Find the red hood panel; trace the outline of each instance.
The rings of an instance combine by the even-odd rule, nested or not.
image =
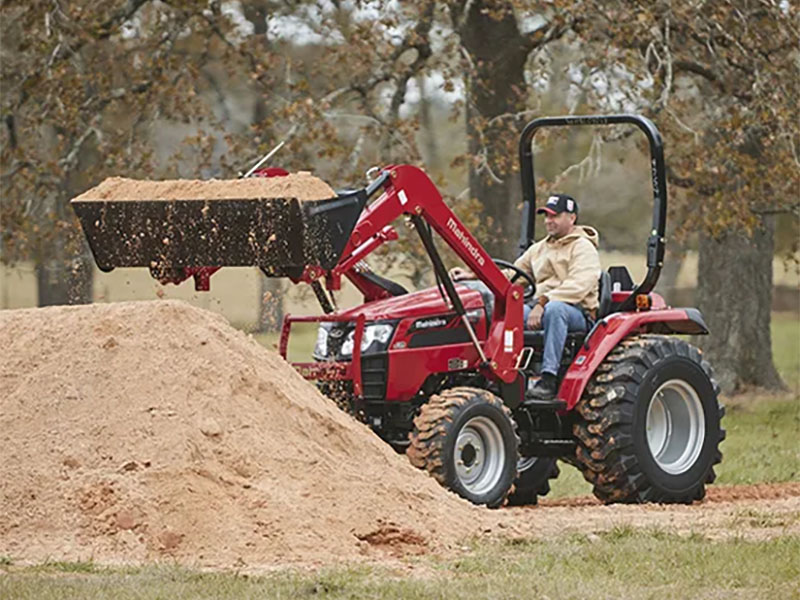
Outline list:
[[[355,318],[359,315],[364,315],[366,321],[370,321],[407,318],[441,314],[452,312],[452,308],[444,302],[438,289],[435,287],[403,295],[376,301],[344,310],[336,311],[334,315]],[[466,310],[483,308],[484,304],[480,292],[456,285],[457,290]]]

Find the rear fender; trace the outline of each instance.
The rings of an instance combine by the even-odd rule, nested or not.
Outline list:
[[[558,397],[566,402],[568,410],[572,409],[577,403],[594,372],[616,346],[627,336],[632,333],[683,334],[700,335],[709,333],[707,327],[699,310],[692,308],[673,308],[632,313],[615,313],[599,321],[588,335],[567,371],[560,386]]]

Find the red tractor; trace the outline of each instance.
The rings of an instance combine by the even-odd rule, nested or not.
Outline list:
[[[198,289],[208,289],[208,278],[220,266],[258,265],[266,275],[311,284],[325,314],[317,317],[285,317],[279,348],[285,358],[292,323],[313,321],[320,324],[313,362],[293,364],[304,377],[318,381],[319,388],[446,487],[474,503],[490,506],[531,504],[549,491],[549,480],[558,475],[557,458],[580,469],[602,502],[688,503],[702,498],[720,459],[719,443],[724,439],[717,385],[700,351],[674,334],[708,334],[701,312],[693,308],[670,308],[654,290],[663,262],[667,198],[662,141],[652,121],[635,115],[540,118],[528,124],[521,135],[520,151],[523,197],[521,252],[534,241],[535,204],[532,140],[536,130],[548,126],[634,124],[649,140],[654,203],[652,231],[647,243],[647,275],[635,285],[625,267],[613,267],[600,275],[600,306],[596,323],[588,333],[570,333],[562,357],[557,399],[523,404],[528,385],[537,377],[542,355],[543,333],[523,329],[523,303],[535,293],[535,281],[510,263],[490,257],[443,200],[433,183],[421,169],[406,165],[384,166],[365,189],[340,193],[336,199],[302,203],[292,199],[143,202],[73,202],[99,267],[148,266],[158,279],[177,283],[193,275]],[[414,226],[430,259],[437,287],[413,292],[371,271],[363,259],[385,242],[398,239],[391,223],[405,215]],[[436,247],[433,234],[442,239],[476,275],[479,281],[453,283]],[[344,276],[363,294],[363,305],[336,311],[330,291],[339,289]],[[509,281],[501,269],[516,271]]]

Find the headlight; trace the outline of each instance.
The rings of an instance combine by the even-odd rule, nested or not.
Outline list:
[[[323,323],[319,325],[316,342],[313,353],[314,358],[323,359],[327,358],[328,344],[328,339],[331,327],[331,323]]]
[[[390,324],[372,324],[365,327],[363,333],[360,348],[362,353],[367,351],[375,342],[377,347],[372,350],[375,352],[385,350],[394,330],[394,326]],[[340,352],[341,356],[352,356],[354,344],[355,331],[351,331],[347,336],[341,347]]]

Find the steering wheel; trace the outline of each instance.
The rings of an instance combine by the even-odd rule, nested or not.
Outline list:
[[[534,279],[527,273],[514,265],[513,263],[500,259],[492,258],[493,262],[500,267],[513,270],[515,274],[509,279],[513,285],[521,276],[528,284],[523,294],[523,299],[527,300],[533,298],[535,294],[536,284]]]

